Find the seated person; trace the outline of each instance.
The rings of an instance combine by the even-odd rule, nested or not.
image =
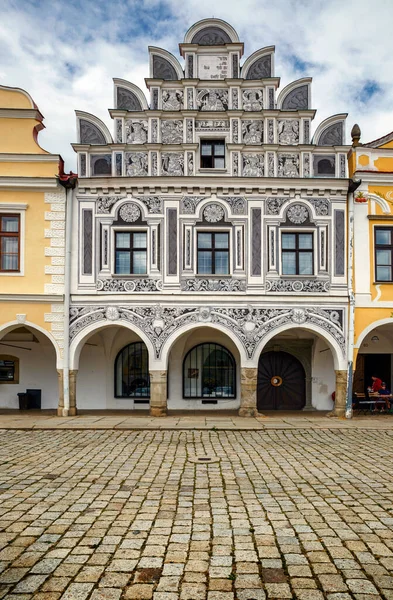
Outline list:
[[[372,393],[378,393],[382,386],[382,380],[376,376],[374,374],[371,378],[372,380],[372,384],[371,389]]]
[[[376,410],[379,406],[380,408],[380,412],[381,412],[386,408],[390,409],[390,403],[388,398],[384,399],[380,398],[376,403],[375,408]],[[382,382],[381,387],[378,392],[379,396],[391,396],[391,392],[387,389],[386,384],[385,382]]]

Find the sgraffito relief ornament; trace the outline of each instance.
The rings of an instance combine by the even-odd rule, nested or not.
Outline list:
[[[272,198],[267,198],[266,203],[266,214],[271,215],[278,215],[280,212],[282,205],[290,198],[274,197]]]
[[[227,120],[198,120],[195,124],[196,129],[200,131],[224,131],[229,130],[230,122]]]
[[[183,141],[183,120],[166,120],[161,122],[161,140],[163,144],[181,144]]]
[[[133,280],[127,279],[126,280],[118,279],[98,279],[96,287],[99,292],[121,293],[134,292],[138,292],[142,293],[149,292],[158,292],[162,290],[162,280],[149,279],[145,278],[138,279]]]
[[[279,144],[288,145],[295,145],[299,143],[299,120],[290,119],[278,120],[278,136]]]
[[[187,105],[188,109],[193,109],[194,107],[194,101],[193,88],[187,88]]]
[[[161,156],[162,162],[162,175],[167,176],[180,176],[184,175],[184,155],[181,153],[163,152]]]
[[[138,197],[137,199],[144,203],[147,207],[148,208],[148,212],[154,214],[161,213],[162,211],[162,201],[160,198],[156,197]]]
[[[181,282],[181,290],[184,291],[207,292],[229,292],[246,291],[246,284],[245,280],[229,279],[199,279],[186,279]]]
[[[266,292],[279,293],[328,293],[330,289],[330,285],[329,281],[323,280],[289,280],[280,278],[278,279],[266,280],[266,284],[265,286]]]
[[[163,110],[180,110],[183,108],[183,104],[184,94],[182,90],[177,89],[175,90],[164,90],[162,93],[162,104]]]
[[[246,111],[261,111],[263,108],[263,93],[262,89],[253,89],[249,90],[244,90],[242,95],[243,101],[243,109]]]
[[[239,153],[237,152],[233,152],[232,155],[232,171],[234,176],[237,176],[239,173]]]
[[[269,151],[268,156],[268,177],[274,177],[275,168],[275,164],[274,153],[270,153]]]
[[[303,85],[305,86],[300,86],[289,92],[284,99],[282,106],[282,110],[304,110],[308,109],[308,85]]]
[[[274,143],[274,120],[270,119],[268,121],[268,143],[270,144]]]
[[[147,152],[132,152],[128,153],[125,153],[126,171],[126,175],[131,177],[142,176],[147,176],[148,172],[148,156]]]
[[[105,315],[107,320],[112,321],[114,321],[118,319],[119,317],[119,312],[117,308],[115,307],[107,307]]]
[[[299,154],[291,153],[278,153],[278,177],[299,177]]]
[[[247,153],[242,154],[243,164],[243,168],[242,173],[244,177],[264,177],[264,154],[253,154]]]
[[[246,144],[254,144],[259,145],[263,143],[263,120],[242,120],[242,126],[243,142]]]
[[[245,214],[246,210],[246,202],[245,198],[241,197],[227,197],[223,196],[218,199],[223,200],[229,204],[231,208],[232,213],[237,215],[241,214]]]
[[[248,305],[244,307],[217,306],[210,309],[209,319],[213,326],[218,325],[227,330],[230,336],[235,336],[243,347],[247,357],[252,359],[265,336],[285,326],[308,324],[310,328],[317,327],[325,332],[326,336],[340,348],[342,357],[345,358],[345,339],[343,327],[345,312],[343,308],[324,308],[287,306],[283,308],[259,308]],[[143,332],[150,341],[157,359],[161,358],[163,348],[170,338],[175,339],[178,331],[190,324],[198,324],[201,320],[200,307],[195,306],[169,305],[144,306],[119,304],[114,307],[118,312],[118,317],[104,305],[73,305],[70,310],[70,337],[71,341],[87,327],[95,323],[98,327],[107,322],[119,319],[132,325],[134,330]],[[158,319],[161,323],[159,328],[154,326]]]
[[[126,143],[131,144],[143,144],[147,143],[148,139],[148,124],[146,120],[140,120],[140,121],[128,119],[125,124],[126,136]]]
[[[228,93],[226,90],[218,89],[203,89],[198,91],[197,96],[197,107],[202,111],[206,111],[210,110],[215,111],[224,111],[228,110]]]
[[[287,217],[290,222],[296,224],[301,224],[305,222],[309,217],[309,213],[307,209],[304,205],[296,204],[289,207],[286,214]]]
[[[215,223],[221,221],[224,217],[225,214],[223,208],[217,204],[210,204],[204,208],[203,212],[203,216],[206,221],[211,223]]]
[[[125,198],[121,196],[101,196],[97,198],[97,203],[96,205],[97,209],[97,213],[103,214],[107,214],[110,213],[112,206],[117,202]]]
[[[195,214],[196,208],[199,203],[206,198],[204,197],[195,197],[189,196],[187,197],[183,197],[181,201],[181,211],[179,211],[183,214]]]
[[[254,79],[271,78],[271,56],[267,55],[255,60],[250,67],[245,78],[250,80]]]
[[[325,216],[329,214],[330,201],[326,198],[307,198],[308,202],[312,203],[315,209],[316,215],[319,216]]]
[[[122,205],[119,211],[119,215],[123,221],[128,222],[134,222],[139,219],[139,218],[141,214],[139,207],[134,203],[127,203],[123,205]]]

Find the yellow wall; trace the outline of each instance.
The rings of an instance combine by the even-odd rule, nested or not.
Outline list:
[[[374,160],[374,166],[379,170],[377,171],[386,172],[393,172],[393,156],[391,157],[381,157]]]
[[[35,177],[55,177],[58,173],[58,161],[51,162],[0,162],[0,176],[12,176]]]
[[[0,153],[21,153],[48,154],[36,142],[34,138],[34,128],[41,123],[34,119],[16,118],[0,118]]]
[[[50,210],[50,205],[44,203],[44,192],[27,192],[21,191],[17,192],[5,191],[0,191],[0,203],[4,202],[11,203],[27,203],[28,207],[25,213],[25,227],[24,276],[12,275],[0,275],[0,290],[2,294],[17,293],[40,294],[44,293],[44,283],[50,283],[51,279],[49,275],[44,275],[45,265],[50,265],[50,258],[44,256],[45,246],[49,246],[49,240],[44,237],[44,233],[45,228],[49,228],[49,223],[44,221],[45,211]]]
[[[30,109],[32,108],[32,104],[29,98],[25,94],[20,91],[11,88],[5,89],[0,88],[0,108],[9,108]]]
[[[51,312],[51,306],[49,303],[23,302],[9,302],[1,304],[0,319],[0,325],[8,323],[16,320],[16,314],[26,314],[26,320],[39,326],[50,332],[51,332],[51,324],[46,322],[44,317],[45,313]]]

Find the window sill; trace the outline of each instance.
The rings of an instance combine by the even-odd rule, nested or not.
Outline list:
[[[391,285],[393,284],[393,280],[391,281],[377,281],[373,282],[373,285]]]
[[[218,173],[226,173],[229,171],[225,168],[199,168],[198,172],[203,173],[207,173],[211,172]]]
[[[197,278],[213,278],[220,279],[225,278],[229,279],[233,277],[233,274],[222,274],[224,275],[216,274],[202,274],[199,273],[195,274],[196,279]]]
[[[148,277],[150,278],[149,274],[145,273],[146,274],[111,274],[111,278],[113,279],[118,278],[130,279],[137,278],[144,278]]]

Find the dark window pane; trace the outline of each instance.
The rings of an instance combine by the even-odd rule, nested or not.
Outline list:
[[[147,260],[146,251],[134,251],[133,254],[133,274],[146,274],[147,270]]]
[[[309,275],[313,273],[313,254],[308,252],[301,252],[303,253],[299,253],[299,274],[302,275]]]
[[[1,219],[1,230],[2,232],[17,233],[19,230],[19,219],[18,217],[8,216],[3,216]]]
[[[212,246],[212,234],[210,233],[198,233],[198,248],[211,248]]]
[[[378,266],[377,269],[377,281],[392,281],[392,278],[391,267],[385,266]]]
[[[387,229],[381,230],[376,229],[376,243],[379,245],[390,245],[391,243],[391,230]]]
[[[123,398],[135,397],[150,398],[150,385],[147,348],[143,342],[135,342],[125,347],[117,356],[115,367],[115,393],[116,397],[125,397]]]
[[[379,248],[376,252],[377,260],[377,264],[380,265],[391,265],[391,260],[392,254],[390,250],[379,250]]]
[[[137,232],[139,233],[133,233],[133,247],[136,248],[146,248],[146,233],[142,232]]]
[[[203,274],[211,274],[212,272],[212,252],[210,251],[198,251],[198,273]]]
[[[299,234],[299,249],[312,249],[313,245],[313,235],[311,234]]]
[[[228,239],[229,237],[227,233],[216,233],[214,234],[215,238],[215,248],[219,248],[221,249],[228,248]]]
[[[117,248],[130,248],[130,233],[116,233],[116,244]]]
[[[202,157],[203,156],[211,156],[212,154],[212,147],[211,145],[203,144],[201,148]]]
[[[288,275],[295,275],[296,273],[296,253],[294,252],[286,252],[282,254],[282,270],[283,274]]]
[[[229,257],[228,252],[224,252],[219,251],[215,252],[215,274],[228,274],[229,272],[229,263],[228,265]]]
[[[116,259],[115,270],[117,274],[130,274],[130,252],[118,251],[116,253]]]
[[[186,356],[183,365],[183,389],[185,398],[234,398],[236,395],[235,362],[232,356],[226,348],[214,343],[206,343],[194,347]]]
[[[285,249],[295,249],[296,245],[296,235],[294,234],[282,234],[282,248]]]
[[[214,151],[215,156],[224,156],[225,152],[225,148],[224,144],[218,143],[217,142],[214,146],[215,153]]]

